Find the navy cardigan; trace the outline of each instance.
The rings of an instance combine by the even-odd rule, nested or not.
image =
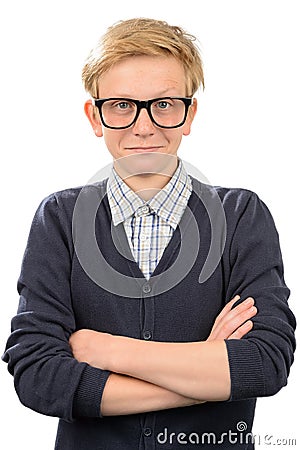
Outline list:
[[[273,395],[285,385],[293,359],[295,319],[287,304],[289,291],[284,282],[282,261],[277,232],[267,206],[252,192],[240,189],[212,188],[193,179],[193,191],[180,225],[175,231],[152,277],[147,281],[132,257],[123,226],[113,227],[106,192],[106,181],[81,188],[68,189],[51,195],[42,202],[34,217],[18,283],[20,298],[18,312],[12,321],[12,329],[3,358],[14,378],[15,388],[22,403],[35,411],[60,418],[55,446],[57,450],[94,450],[98,449],[127,450],[160,448],[164,449],[193,448],[200,444],[205,448],[230,448],[232,433],[237,433],[236,449],[253,449],[250,435],[254,414],[256,397]],[[217,315],[228,301],[238,294],[242,297],[253,296],[258,309],[253,328],[242,340],[226,340],[231,376],[231,396],[228,402],[213,402],[181,408],[125,416],[101,417],[101,397],[110,373],[75,361],[68,342],[70,334],[79,329],[86,328],[134,338],[168,342],[202,341],[207,338]]]

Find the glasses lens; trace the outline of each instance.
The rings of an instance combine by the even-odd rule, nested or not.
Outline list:
[[[181,99],[163,98],[157,100],[151,104],[151,113],[155,122],[159,125],[163,127],[176,127],[184,121],[186,108],[184,103]]]
[[[181,126],[184,122],[186,116],[188,104],[187,106],[184,100],[175,98],[161,98],[149,101],[150,105],[150,116],[156,125],[163,127],[170,128]],[[102,103],[101,110],[104,125],[114,128],[125,128],[131,126],[137,118],[137,112],[138,108],[135,102],[128,99],[121,98],[119,99],[110,99],[106,100]]]
[[[134,119],[136,114],[137,108],[136,104],[127,100],[121,99],[114,99],[105,101],[102,105],[102,113],[103,119],[106,125],[113,127],[120,128],[125,127],[132,123]]]

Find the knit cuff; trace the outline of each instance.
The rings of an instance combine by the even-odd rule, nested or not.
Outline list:
[[[104,388],[110,372],[92,367],[92,366],[87,365],[83,372],[74,397],[73,406],[73,417],[91,417],[102,418],[100,407]]]
[[[260,351],[253,341],[251,342],[245,339],[233,339],[225,341],[227,348],[229,362],[231,382],[231,395],[229,400],[241,400],[263,396],[265,395],[265,383],[263,366]]]

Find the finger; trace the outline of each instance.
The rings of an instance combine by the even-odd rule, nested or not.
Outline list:
[[[228,322],[240,321],[238,325],[239,327],[243,322],[238,318],[241,318],[246,317],[249,312],[251,313],[255,311],[256,310],[252,310],[254,304],[254,300],[252,297],[248,297],[248,298],[238,305],[238,306],[234,307],[223,316],[220,322],[220,326],[221,325]],[[247,320],[247,318],[243,320],[243,321]],[[250,318],[251,316],[247,317]]]
[[[217,339],[226,339],[248,320],[255,316],[257,313],[257,309],[254,305],[245,309],[239,308],[239,310],[236,308],[227,313],[212,331],[210,338]],[[251,305],[251,302],[248,304]]]
[[[254,305],[246,310],[240,312],[240,313],[233,316],[228,315],[226,321],[223,325],[224,330],[226,333],[228,337],[233,333],[247,321],[252,318],[257,314],[257,309]]]
[[[241,302],[241,303],[231,309],[232,316],[237,315],[253,306],[255,302],[253,298],[251,297],[247,297],[246,299]]]
[[[240,322],[238,326],[240,326],[246,319],[244,319],[249,313],[250,315],[248,318],[252,317],[251,314],[256,313],[257,311],[255,305],[254,307],[254,302],[253,298],[249,297],[235,308],[232,308],[230,312],[229,311],[225,317],[224,315],[224,320],[232,322],[237,321],[235,320],[239,321],[243,320],[243,322]]]
[[[241,312],[254,305],[254,300],[252,297],[248,297],[241,303],[238,306],[234,307],[234,304],[240,299],[240,295],[236,295],[230,302],[228,302],[221,312],[217,317],[215,321],[215,324],[217,324],[232,311],[235,312],[230,316],[233,317]]]
[[[233,299],[228,302],[217,317],[215,321],[215,323],[219,322],[232,308],[235,302],[237,302],[240,298],[239,294],[238,296],[237,294]]]
[[[243,324],[228,337],[229,341],[231,339],[240,339],[246,335],[253,327],[253,322],[249,320]]]

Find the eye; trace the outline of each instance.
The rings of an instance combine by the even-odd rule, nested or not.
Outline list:
[[[128,109],[132,107],[132,104],[128,103],[130,102],[122,101],[118,101],[120,102],[116,102],[113,106],[119,109]]]
[[[156,103],[156,107],[159,109],[167,109],[172,106],[171,102],[166,100],[161,100]]]

